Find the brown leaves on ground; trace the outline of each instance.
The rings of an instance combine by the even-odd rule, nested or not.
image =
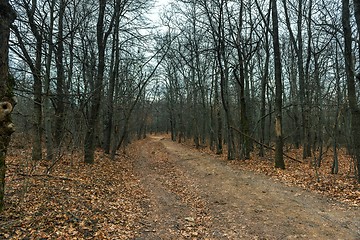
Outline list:
[[[302,187],[302,188],[324,194],[332,198],[343,201],[356,206],[360,206],[360,185],[355,181],[354,172],[350,169],[353,164],[353,159],[342,150],[339,156],[339,174],[331,174],[331,169],[333,160],[333,156],[330,152],[323,157],[320,167],[316,166],[313,158],[306,159],[303,163],[299,163],[289,160],[285,163],[287,165],[285,170],[274,169],[272,161],[267,161],[256,156],[254,156],[250,164],[246,164],[245,169],[253,170],[267,174],[289,185],[294,185]],[[289,152],[293,157],[301,156],[302,150],[300,149],[294,149]]]
[[[83,163],[82,153],[63,154],[55,165],[47,161],[32,162],[29,148],[25,148],[20,144],[13,144],[8,153],[6,183],[5,210],[0,216],[0,239],[134,239],[140,231],[144,231],[144,225],[142,221],[149,210],[143,206],[145,201],[148,197],[133,169],[133,158],[142,146],[134,144],[129,150],[131,157],[117,156],[114,162],[101,151],[96,152],[96,159],[93,165]],[[355,205],[360,205],[360,188],[354,177],[354,160],[343,151],[339,151],[339,174],[331,174],[332,152],[328,151],[323,157],[321,167],[315,167],[311,158],[306,163],[299,163],[286,159],[286,170],[275,169],[273,165],[273,153],[269,151],[266,157],[262,158],[253,153],[251,160],[241,161],[227,161],[225,155],[220,157],[218,161],[224,161],[233,167],[268,175],[288,184],[300,186]],[[154,146],[148,153],[154,155],[152,167],[157,168],[161,174],[160,179],[164,187],[177,196],[179,200],[189,206],[195,214],[183,216],[184,226],[181,230],[183,238],[200,238],[207,230],[211,218],[208,214],[203,200],[192,194],[197,191],[190,180],[184,183],[184,175],[174,163],[168,160],[171,156],[159,146]],[[298,159],[301,154],[301,149],[295,150],[291,149],[286,154]],[[205,151],[216,156],[204,147],[201,151]]]
[[[117,157],[114,162],[101,152],[96,152],[96,159],[94,165],[88,165],[83,162],[81,154],[64,155],[61,160],[52,169],[51,174],[45,174],[52,162],[40,161],[35,163],[29,159],[30,154],[24,149],[11,148],[7,160],[8,166],[6,180],[5,210],[0,216],[0,239],[116,239],[128,239],[134,237],[138,228],[138,220],[142,213],[139,203],[144,194],[136,178],[132,172],[132,163],[125,157]]]

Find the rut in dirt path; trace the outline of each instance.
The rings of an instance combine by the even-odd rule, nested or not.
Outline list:
[[[142,233],[135,239],[140,240],[165,239],[197,237],[203,236],[206,231],[206,226],[209,221],[205,208],[205,204],[196,193],[196,188],[190,180],[186,178],[183,172],[175,166],[173,161],[167,151],[161,143],[157,141],[147,141],[144,145],[140,146],[141,151],[138,153],[137,160],[134,165],[143,186],[150,198],[143,201],[142,206],[145,210],[145,215],[141,223],[143,226]]]
[[[142,149],[135,168],[139,173],[142,184],[149,193],[149,200],[143,205],[148,209],[148,213],[144,220],[144,231],[138,239],[278,239],[360,239],[360,209],[337,202],[332,201],[325,197],[305,191],[296,187],[288,187],[265,176],[239,170],[235,170],[225,162],[207,154],[201,153],[166,139],[152,137],[143,142]]]

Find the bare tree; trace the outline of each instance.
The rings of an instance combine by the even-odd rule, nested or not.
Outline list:
[[[105,54],[107,42],[112,30],[116,14],[115,15],[115,10],[111,17],[111,20],[106,31],[105,26],[105,13],[107,2],[106,0],[99,0],[99,10],[97,24],[97,35],[98,59],[97,74],[94,86],[93,93],[93,97],[91,102],[89,119],[88,120],[88,130],[87,128],[84,144],[84,161],[91,164],[94,162],[95,142],[95,136],[97,131],[97,127],[100,110],[100,106],[102,95],[102,91],[104,79],[105,65]],[[117,0],[115,9],[119,6],[119,2]]]
[[[302,128],[302,134],[296,134],[299,138],[301,135],[301,139],[303,139],[303,146],[304,144],[303,153],[303,158],[309,157],[311,153],[310,144],[309,134],[308,117],[306,114],[308,113],[305,108],[307,107],[306,101],[305,88],[304,61],[303,56],[303,30],[302,32],[303,24],[303,11],[304,13],[303,1],[298,1],[297,10],[297,19],[296,23],[297,29],[297,38],[295,38],[291,25],[287,0],[283,0],[284,12],[285,13],[286,25],[289,32],[289,37],[291,41],[292,46],[295,51],[297,58],[297,68],[299,87],[298,97],[296,97],[296,101],[294,105],[294,117],[297,121],[298,107],[299,104],[301,108],[301,119],[303,124]],[[297,131],[301,128],[298,126],[298,122],[296,121],[297,126],[295,126]]]
[[[282,92],[281,63],[281,56],[280,49],[279,32],[278,19],[277,4],[277,0],[272,0],[272,13],[273,35],[274,61],[275,75],[275,83],[276,87],[275,98],[275,133],[276,137],[275,144],[275,167],[278,168],[284,169],[285,165],[283,157],[283,147],[282,124],[282,98],[283,90]]]
[[[225,115],[226,131],[226,141],[228,150],[228,154],[227,156],[228,160],[234,160],[235,158],[234,133],[232,127],[232,115],[230,107],[229,91],[230,77],[229,61],[226,50],[225,16],[224,15],[225,13],[226,1],[222,0],[219,2],[210,2],[204,1],[203,6],[209,23],[212,36],[214,44],[218,70],[220,77],[220,94]],[[216,15],[216,18],[212,17]]]
[[[19,51],[14,50],[18,56],[26,62],[30,69],[33,77],[33,97],[34,95],[33,104],[33,135],[32,160],[42,160],[42,135],[43,131],[42,126],[43,114],[42,99],[43,101],[42,92],[42,70],[43,48],[43,43],[44,39],[43,32],[43,22],[39,22],[39,18],[43,21],[43,18],[37,15],[41,15],[38,8],[38,4],[37,0],[32,1],[31,6],[28,1],[22,0],[19,4],[26,17],[25,21],[30,29],[31,33],[35,39],[35,44],[27,41],[28,37],[28,28],[22,33],[16,25],[12,25],[12,29],[17,37]],[[35,57],[34,61],[30,51],[34,46],[35,45]]]
[[[353,63],[352,41],[350,19],[350,13],[349,0],[342,0],[342,22],[344,42],[344,49],[345,69],[347,81],[347,86],[349,106],[351,111],[351,130],[353,142],[353,155],[357,163],[357,179],[360,184],[360,175],[359,171],[360,167],[360,141],[357,141],[357,139],[360,134],[360,110],[357,103],[357,99],[355,81],[355,74]],[[356,2],[355,6],[357,7],[360,5]],[[356,8],[356,12],[360,11]]]
[[[269,34],[270,30],[269,26],[270,20],[270,15],[271,7],[269,7],[266,15],[263,14],[258,1],[255,1],[260,15],[264,24],[264,29],[263,46],[265,54],[265,61],[263,64],[263,69],[261,75],[261,92],[260,123],[260,143],[263,143],[259,147],[259,156],[264,157],[265,153],[264,149],[265,139],[266,107],[266,91],[268,87],[269,74],[270,52]],[[259,50],[258,52],[259,57],[263,55]]]
[[[49,28],[47,32],[47,41],[48,47],[47,52],[45,58],[46,58],[45,69],[44,94],[45,92],[44,99],[44,122],[46,153],[46,160],[52,160],[54,156],[53,145],[52,122],[51,116],[53,115],[51,109],[51,74],[52,70],[51,68],[52,60],[54,49],[54,45],[53,41],[54,37],[55,12],[55,0],[51,0],[49,3]]]
[[[57,41],[57,45],[56,43],[57,48],[55,53],[56,57],[56,67],[57,71],[56,82],[56,93],[55,116],[55,124],[54,128],[55,132],[54,137],[56,147],[59,147],[63,138],[64,127],[65,117],[65,97],[64,95],[65,81],[64,57],[64,21],[66,4],[65,0],[60,0],[58,16],[58,26]]]
[[[14,131],[14,126],[10,117],[12,111],[15,105],[15,101],[13,99],[13,94],[14,80],[11,76],[9,72],[9,59],[8,61],[9,46],[10,26],[15,19],[16,15],[14,11],[10,5],[8,0],[1,0],[0,3],[0,213],[4,207],[5,176],[6,168],[6,156],[10,140],[11,135]]]
[[[353,0],[355,13],[354,13],[356,21],[358,33],[358,40],[360,40],[360,1],[358,0]],[[358,143],[356,144],[359,144],[354,147],[358,150],[356,150],[357,168],[358,174],[358,181],[360,184],[360,144]],[[352,113],[356,119],[354,124],[359,124],[360,120],[360,110],[358,106],[357,105],[357,109],[355,108],[353,109],[353,113]],[[356,125],[353,130],[353,135],[356,136],[354,135],[358,136],[360,133],[360,126],[358,125]],[[360,42],[358,41],[357,40],[358,46],[358,59],[360,59]],[[360,80],[360,75],[359,72],[356,76],[357,80]],[[355,98],[356,100],[356,95]]]

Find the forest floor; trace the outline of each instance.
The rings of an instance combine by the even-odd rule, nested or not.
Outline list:
[[[165,136],[150,136],[143,140],[134,142],[127,150],[126,154],[120,155],[113,162],[102,151],[97,151],[95,164],[89,165],[83,164],[81,155],[76,153],[62,154],[54,165],[45,161],[35,163],[30,160],[29,150],[15,141],[10,148],[6,181],[6,203],[5,210],[0,216],[0,239],[133,239],[137,240],[176,239],[360,239],[360,187],[347,172],[348,167],[340,166],[343,174],[329,175],[326,161],[320,169],[315,169],[308,164],[287,162],[287,170],[275,170],[268,159],[254,159],[247,161],[226,161],[223,156],[218,156],[205,151],[199,151],[188,145],[173,142]]]

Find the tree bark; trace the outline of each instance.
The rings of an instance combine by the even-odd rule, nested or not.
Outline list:
[[[8,0],[0,0],[0,213],[4,208],[5,179],[6,165],[6,157],[8,146],[10,141],[11,135],[14,131],[14,126],[11,120],[10,116],[14,106],[15,106],[15,102],[12,97],[13,97],[12,89],[15,81],[11,77],[9,71],[9,61],[8,56],[9,50],[9,46],[10,26],[15,19],[16,15],[9,3]]]
[[[310,73],[310,68],[312,52],[312,26],[311,28],[312,20],[311,22],[312,16],[312,0],[310,0],[309,3],[307,31],[308,38],[307,43],[307,55],[305,71],[304,82],[303,81],[304,86],[302,90],[305,98],[302,106],[303,132],[304,136],[303,153],[303,159],[308,158],[306,157],[311,157],[312,152],[311,145],[311,134],[312,134],[310,114],[311,114],[310,97],[309,91],[310,92],[309,88],[305,90],[305,85],[310,85],[311,74]]]
[[[219,155],[223,153],[223,124],[221,111],[220,107],[219,92],[218,85],[219,85],[217,77],[215,77],[215,104],[216,122],[216,154],[220,154]]]
[[[33,83],[34,98],[33,107],[34,111],[33,116],[33,138],[32,159],[35,160],[42,160],[42,134],[43,130],[41,125],[43,116],[42,115],[42,90],[41,67],[42,45],[42,36],[40,36],[36,43],[36,51],[35,68],[33,69],[34,85]]]
[[[358,136],[360,136],[360,110],[357,104],[356,88],[355,83],[355,78],[353,62],[352,53],[352,41],[350,19],[349,0],[342,0],[342,23],[344,38],[344,51],[345,67],[347,82],[348,97],[348,101],[351,113],[351,131],[353,140],[352,147],[352,153],[356,161],[357,165],[357,180],[360,184],[360,175],[359,171],[360,167],[360,141],[357,140]],[[359,7],[358,1],[354,1],[355,5],[355,12],[359,11],[358,7]]]
[[[336,55],[335,58],[335,62],[336,76],[335,74],[336,80],[336,88],[337,102],[334,126],[333,131],[333,152],[334,150],[333,157],[333,162],[331,172],[333,174],[338,174],[339,167],[338,154],[338,149],[339,127],[339,120],[341,115],[340,110],[340,106],[342,102],[342,96],[340,84],[340,70],[339,66],[338,49],[338,43],[336,43],[335,51]]]
[[[65,76],[63,63],[64,45],[63,40],[64,42],[63,35],[63,23],[66,5],[65,0],[61,0],[59,8],[57,44],[56,59],[57,78],[56,81],[56,96],[55,119],[55,131],[54,138],[56,147],[59,147],[63,139],[64,126],[65,116],[64,88]]]
[[[232,119],[230,110],[229,95],[229,70],[227,57],[225,51],[225,35],[223,13],[224,15],[224,4],[226,4],[224,0],[221,0],[219,12],[219,17],[218,21],[219,21],[217,32],[218,34],[217,44],[216,48],[217,52],[217,57],[219,66],[220,74],[220,86],[221,98],[225,114],[226,123],[227,129],[227,146],[228,150],[227,159],[230,160],[234,160],[235,158],[233,131],[231,128],[232,123]]]
[[[44,120],[45,134],[46,156],[46,160],[52,160],[54,156],[53,147],[52,121],[53,112],[51,108],[51,99],[50,95],[51,91],[50,87],[51,77],[51,73],[52,69],[51,68],[52,58],[54,50],[53,37],[54,27],[55,15],[54,17],[55,0],[51,0],[53,1],[49,2],[50,6],[49,13],[50,15],[48,35],[47,39],[48,49],[46,56],[46,63],[45,70],[46,68],[44,87],[45,94],[44,99]]]
[[[24,4],[29,22],[30,28],[32,33],[35,37],[36,41],[35,46],[35,60],[34,64],[33,61],[26,49],[23,43],[19,43],[21,44],[22,51],[25,56],[27,62],[30,67],[34,79],[33,88],[34,99],[33,106],[33,135],[32,160],[42,160],[42,136],[43,130],[41,125],[43,117],[42,110],[42,80],[41,71],[42,61],[43,39],[43,34],[40,29],[35,19],[35,14],[37,2],[36,0],[33,0],[31,7],[28,2]],[[19,41],[23,42],[19,33]]]
[[[242,41],[243,36],[242,32],[244,28],[243,24],[244,12],[244,4],[241,0],[239,13],[236,29],[232,29],[235,27],[230,26],[231,30],[235,32],[233,39],[234,45],[236,49],[237,57],[236,62],[237,60],[236,66],[234,70],[234,76],[238,86],[240,118],[240,129],[249,136],[249,120],[247,112],[246,92],[249,92],[248,81],[246,81],[245,77],[247,71],[246,66],[246,61],[249,61],[249,57],[245,57],[246,55],[248,56],[248,50],[244,46],[243,39]],[[251,140],[245,136],[239,135],[238,145],[239,151],[238,157],[241,159],[249,159],[252,146]],[[251,39],[251,36],[248,37]],[[231,21],[229,18],[229,22]]]
[[[355,127],[353,127],[353,136],[359,136],[360,134],[360,111],[359,106],[354,107],[354,108],[352,112],[353,116],[353,124],[355,124]],[[360,34],[359,36],[360,28],[360,0],[353,0],[355,13],[354,13],[356,21],[358,33],[358,39],[359,41],[360,39]],[[356,146],[357,152],[356,150],[357,156],[356,154],[357,164],[357,175],[358,173],[357,180],[359,184],[360,182],[360,145],[359,141],[355,141],[357,142],[355,148]],[[355,104],[357,99],[356,96],[355,89],[354,87],[351,94],[355,94],[355,96],[351,96],[355,98]],[[358,40],[358,50],[359,58],[360,56],[360,44]],[[356,78],[360,81],[360,74],[356,74]]]
[[[119,4],[117,4],[115,11],[115,20],[114,25],[113,38],[111,67],[110,66],[111,72],[109,82],[109,86],[108,90],[106,106],[107,106],[104,124],[104,149],[105,153],[110,154],[111,143],[113,128],[114,102],[114,98],[115,86],[117,78],[119,78],[120,56],[120,40],[119,31],[121,13]]]
[[[276,88],[275,93],[275,131],[276,137],[275,144],[275,167],[278,168],[285,169],[285,165],[283,157],[283,147],[282,124],[282,94],[281,63],[281,58],[279,38],[278,19],[277,4],[277,0],[272,0],[272,12],[273,34],[274,61],[275,69],[275,84]]]
[[[32,160],[42,160],[42,142],[41,140],[43,131],[41,126],[43,117],[42,110],[42,80],[41,71],[42,63],[43,37],[43,33],[40,29],[39,24],[35,19],[35,14],[37,2],[36,0],[33,0],[31,6],[29,2],[24,1],[23,5],[31,32],[35,38],[35,61],[26,48],[24,41],[26,39],[30,36],[22,36],[16,25],[10,25],[13,31],[17,38],[19,47],[21,50],[21,55],[18,51],[18,55],[25,60],[29,67],[33,76],[34,83],[33,84],[33,116],[32,129],[33,133],[32,152]]]
[[[264,70],[261,81],[261,101],[260,114],[261,118],[260,129],[260,142],[263,144],[265,143],[265,125],[266,105],[266,89],[268,84],[269,66],[270,56],[270,52],[268,40],[268,31],[266,31],[265,44],[266,55],[265,59]],[[259,156],[263,158],[265,154],[263,145],[262,145],[260,145],[259,152]]]
[[[94,163],[95,142],[95,138],[97,130],[98,118],[100,110],[101,99],[102,93],[104,74],[105,68],[105,53],[107,40],[112,28],[114,17],[109,26],[109,30],[105,32],[104,28],[105,14],[106,4],[107,0],[99,0],[99,12],[97,24],[97,35],[98,57],[98,66],[93,95],[93,99],[91,103],[90,111],[90,115],[88,121],[88,128],[86,132],[84,143],[84,162],[90,164]]]

